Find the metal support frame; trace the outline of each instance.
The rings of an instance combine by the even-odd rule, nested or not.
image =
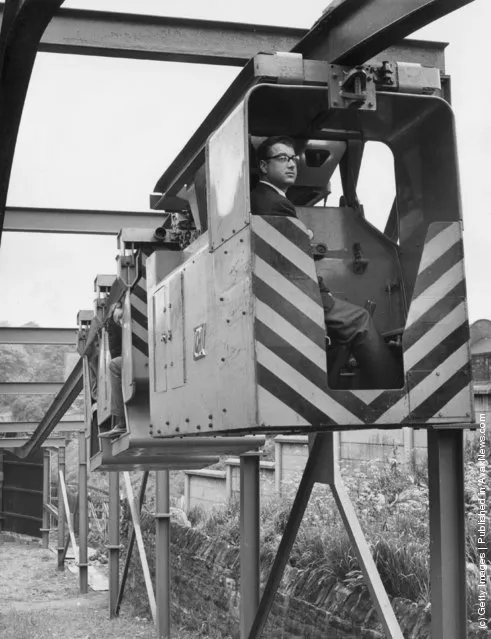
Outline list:
[[[171,631],[171,602],[170,595],[171,589],[170,528],[170,498],[169,471],[156,471],[156,511],[155,515],[156,523],[156,547],[155,551],[156,561],[156,591],[157,623],[157,635],[159,639],[169,639]]]
[[[64,506],[64,512],[66,519],[67,525],[69,532],[68,540],[71,541],[73,553],[74,553],[75,560],[78,564],[79,559],[78,548],[76,542],[75,535],[73,527],[73,521],[69,505],[67,492],[66,488],[65,477],[64,471],[59,471],[59,476],[60,484]],[[66,548],[68,547],[68,543],[65,547],[65,556],[66,554]],[[74,512],[74,514],[78,507],[78,502]]]
[[[50,498],[50,453],[49,449],[43,449],[43,502],[42,525],[41,531],[42,543],[42,547],[47,550],[49,546],[50,518],[50,514],[48,510],[45,506],[49,504]]]
[[[65,448],[61,446],[58,450],[58,488],[57,492],[58,504],[58,546],[57,550],[58,562],[57,564],[58,570],[63,571],[65,567],[64,565],[65,547],[65,519],[64,504],[61,485],[61,478],[65,476]]]
[[[123,471],[124,482],[131,514],[134,532],[135,530],[136,541],[139,552],[142,569],[148,598],[153,621],[156,623],[156,604],[152,581],[147,560],[141,529],[140,520],[140,514],[133,492],[130,476],[128,471]]]
[[[428,437],[429,516],[430,520],[430,582],[432,611],[431,628],[432,639],[465,639],[467,635],[466,589],[465,537],[463,430],[443,430],[429,430]]]
[[[241,599],[240,612],[240,639],[247,639],[258,608],[260,589],[260,483],[259,479],[260,467],[260,454],[256,452],[240,455],[240,595]]]
[[[79,563],[79,589],[81,594],[86,594],[88,591],[88,498],[87,475],[87,443],[84,431],[78,434],[79,456],[79,500]]]
[[[122,575],[116,605],[116,615],[119,615],[122,602],[133,551],[136,538],[135,528],[133,526],[131,531]],[[138,500],[138,507],[140,513],[144,499],[149,473],[149,471],[145,471],[143,474],[139,489]]]
[[[109,473],[109,527],[108,542],[107,546],[109,555],[108,559],[109,569],[109,610],[110,618],[117,616],[116,610],[119,586],[119,557],[120,549],[119,545],[120,541],[120,491],[119,472],[115,471]]]
[[[0,533],[3,528],[3,490],[4,478],[3,463],[3,459],[4,455],[2,450],[0,450]]]
[[[282,538],[249,635],[249,639],[257,639],[264,628],[276,593],[278,588],[313,488],[316,482],[329,483],[364,576],[380,620],[389,639],[403,639],[403,635],[383,586],[368,545],[364,537],[354,509],[342,481],[335,459],[335,444],[332,432],[316,436],[311,442],[311,450],[284,533]]]

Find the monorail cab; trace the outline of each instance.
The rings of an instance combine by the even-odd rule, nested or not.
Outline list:
[[[206,240],[211,262],[200,251],[186,263],[152,292],[155,313],[160,312],[179,281],[179,294],[194,326],[182,319],[187,370],[201,369],[201,373],[182,380],[182,392],[198,392],[199,380],[213,376],[218,400],[212,399],[213,387],[208,391],[210,412],[222,411],[217,432],[297,432],[368,425],[386,427],[472,421],[467,317],[463,263],[460,199],[453,115],[448,103],[436,96],[376,92],[372,102],[348,106],[338,104],[326,86],[284,85],[256,84],[206,142],[206,164],[200,167],[181,194],[193,193],[188,202]],[[401,374],[385,387],[362,385],[359,366],[348,346],[331,344],[325,326],[320,277],[334,296],[367,309],[377,330],[400,365]],[[264,138],[282,135],[293,137],[299,158],[297,182],[286,193],[296,207],[298,219],[275,215],[253,215],[249,193],[259,178],[255,151]],[[372,210],[365,210],[358,192],[361,170],[369,173],[373,192],[380,188],[379,165],[363,163],[364,148],[373,141],[386,146],[393,158],[395,196],[380,224],[380,211],[376,211],[377,226],[371,222]],[[181,389],[158,389],[158,380],[150,395],[172,424],[185,415],[174,406]],[[208,348],[187,354],[185,349],[208,331]],[[153,356],[156,377],[165,355],[155,341]],[[330,192],[337,173],[341,191],[336,198]],[[240,397],[237,411],[230,406],[229,397]],[[194,268],[208,273],[208,278],[193,276]],[[163,425],[163,436],[171,434]]]

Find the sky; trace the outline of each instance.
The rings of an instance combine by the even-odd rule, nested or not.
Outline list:
[[[147,210],[152,187],[239,72],[238,68],[51,54],[39,54],[36,60],[19,133],[8,197],[9,206],[20,206],[125,210]],[[489,117],[491,86],[487,79],[488,32],[491,21],[491,1],[475,0],[471,4],[411,35],[416,38],[447,42],[446,67],[452,78],[452,100],[456,121],[464,220],[466,267],[470,319],[491,318],[491,281],[486,266],[491,234],[491,181],[488,175],[491,164],[491,123]],[[0,319],[16,327],[32,320],[45,327],[75,327],[78,309],[92,308],[94,277],[99,273],[115,273],[116,237],[19,233],[4,232],[0,249]],[[64,7],[96,9],[309,28],[321,14],[328,0],[301,2],[250,0],[246,3],[229,0],[182,0],[170,3],[159,0],[82,0],[64,2]],[[374,161],[373,175],[369,172],[359,191],[369,219],[371,211],[387,209],[391,189],[374,193],[372,185],[382,164]]]

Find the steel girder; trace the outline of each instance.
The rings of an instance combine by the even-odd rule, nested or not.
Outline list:
[[[75,9],[60,9],[52,19],[42,37],[38,50],[42,52],[87,55],[132,59],[140,59],[222,65],[242,66],[258,52],[290,51],[308,36],[308,30],[304,29],[208,20],[191,19]],[[415,62],[420,60],[422,41],[410,40],[400,44],[404,49],[404,61]],[[430,66],[439,66],[428,51],[429,58],[424,62]],[[0,2],[0,20],[5,11],[4,5]],[[427,50],[433,43],[424,43]]]
[[[10,0],[5,4],[4,15],[0,31],[0,242],[8,189],[15,147],[24,103],[36,55],[41,37],[47,25],[64,0]]]
[[[332,63],[342,64],[350,66],[364,62],[386,48],[426,25],[469,3],[474,0],[396,0],[334,0],[310,31],[292,50],[310,59],[326,60]]]
[[[83,389],[83,373],[82,358],[79,358],[73,370],[41,420],[30,439],[20,448],[13,451],[18,457],[25,458],[34,451],[38,449],[49,436],[73,402]]]
[[[163,223],[163,216],[152,211],[112,211],[73,209],[40,208],[26,207],[13,207],[7,206],[5,214],[4,231],[55,233],[84,234],[111,235],[117,235],[122,227],[155,229]]]
[[[44,345],[48,344],[69,345],[76,345],[77,341],[77,329],[63,328],[16,327],[0,327],[0,344],[35,344]]]
[[[19,434],[20,433],[27,433],[32,434],[38,425],[38,422],[0,422],[0,435],[11,433]],[[85,430],[85,421],[60,421],[54,430],[53,433],[68,432],[79,432]]]
[[[301,54],[307,59],[324,60],[331,63],[353,65],[363,63],[373,58],[387,47],[434,20],[470,3],[471,0],[384,0],[334,0],[314,26],[302,40],[293,47],[292,51]],[[157,193],[172,195],[178,192],[183,182],[183,175],[190,162],[199,163],[202,159],[206,140],[222,119],[224,119],[247,90],[259,81],[254,62],[250,60],[187,144],[157,182],[153,190]]]
[[[173,17],[144,15],[91,10],[62,9],[57,12],[44,34],[39,45],[39,51],[44,52],[88,55],[109,57],[241,66],[258,52],[289,51],[308,31],[304,29]]]

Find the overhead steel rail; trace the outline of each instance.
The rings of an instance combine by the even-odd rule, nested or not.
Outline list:
[[[364,63],[383,51],[392,43],[397,42],[421,27],[471,2],[473,0],[400,0],[391,4],[385,0],[335,0],[304,38],[292,48],[292,52],[301,54],[308,60],[321,60],[336,64],[354,65]],[[248,88],[261,81],[267,81],[267,74],[262,76],[256,72],[254,61],[249,61],[234,82],[180,153],[157,182],[153,190],[157,194],[176,195],[186,181],[187,175],[203,162],[205,142],[220,121],[225,118]],[[164,201],[155,194],[151,199],[151,207],[156,208],[163,207]]]
[[[13,0],[1,5],[0,55],[0,242],[4,223],[6,200],[15,146],[28,84],[37,51],[141,59],[243,66],[255,53],[293,50],[311,53],[332,29],[336,37],[339,55],[362,57],[380,51],[421,26],[473,0],[401,0],[388,6],[384,0],[337,0],[310,32],[304,30],[261,25],[150,16],[60,8],[62,0]],[[393,50],[395,58],[413,62],[415,50],[421,49],[418,43],[404,42]],[[424,64],[435,66],[434,52],[427,46]],[[385,15],[384,19],[366,21],[366,15]],[[341,27],[348,22],[348,34]],[[418,51],[417,60],[422,61]]]

